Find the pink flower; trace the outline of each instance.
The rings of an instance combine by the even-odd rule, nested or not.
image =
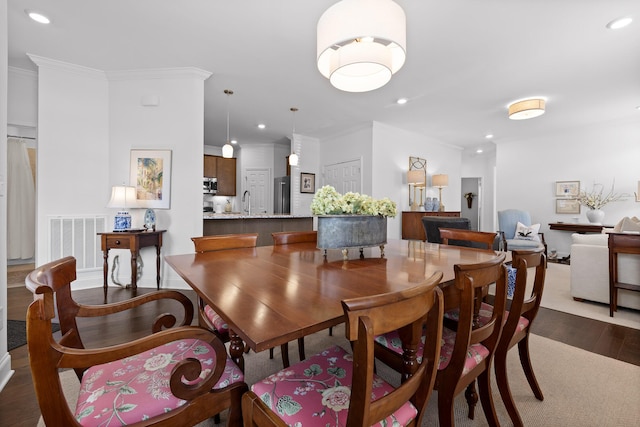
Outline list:
[[[331,388],[327,389],[322,392],[323,397],[322,400],[322,404],[335,411],[338,412],[344,409],[348,409],[350,401],[350,388],[343,386],[338,386]]]

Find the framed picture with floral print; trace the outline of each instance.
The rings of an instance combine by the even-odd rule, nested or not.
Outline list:
[[[140,207],[162,209],[169,209],[171,196],[171,150],[147,150],[131,149],[130,168],[130,185],[135,186],[136,190],[136,196]]]
[[[556,184],[555,197],[577,197],[580,191],[580,181],[557,181]]]

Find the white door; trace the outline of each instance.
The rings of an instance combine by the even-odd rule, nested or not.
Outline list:
[[[271,174],[270,169],[264,168],[252,168],[246,170],[245,177],[245,190],[248,190],[250,194],[251,214],[264,213],[271,213],[273,208],[270,195],[271,193]],[[243,209],[248,209],[247,200],[243,204]]]
[[[324,184],[333,186],[339,193],[344,194],[347,192],[362,192],[361,159],[360,159],[334,164],[324,166]]]

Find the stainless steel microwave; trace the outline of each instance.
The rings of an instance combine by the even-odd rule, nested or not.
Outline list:
[[[205,177],[203,179],[203,193],[206,194],[217,194],[217,178],[213,178]]]

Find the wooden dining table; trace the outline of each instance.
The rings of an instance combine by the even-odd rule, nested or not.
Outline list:
[[[357,251],[349,251],[349,258],[345,260],[340,250],[319,250],[314,243],[302,243],[165,256],[166,261],[194,290],[206,302],[228,323],[230,330],[230,356],[243,370],[245,342],[256,353],[339,324],[343,322],[342,300],[352,298],[391,292],[413,287],[423,282],[436,271],[443,271],[442,287],[445,293],[445,306],[454,307],[457,301],[447,297],[447,285],[454,280],[454,265],[484,262],[495,259],[497,252],[416,241],[395,240],[386,243],[383,254],[379,248],[365,248],[362,255]]]

